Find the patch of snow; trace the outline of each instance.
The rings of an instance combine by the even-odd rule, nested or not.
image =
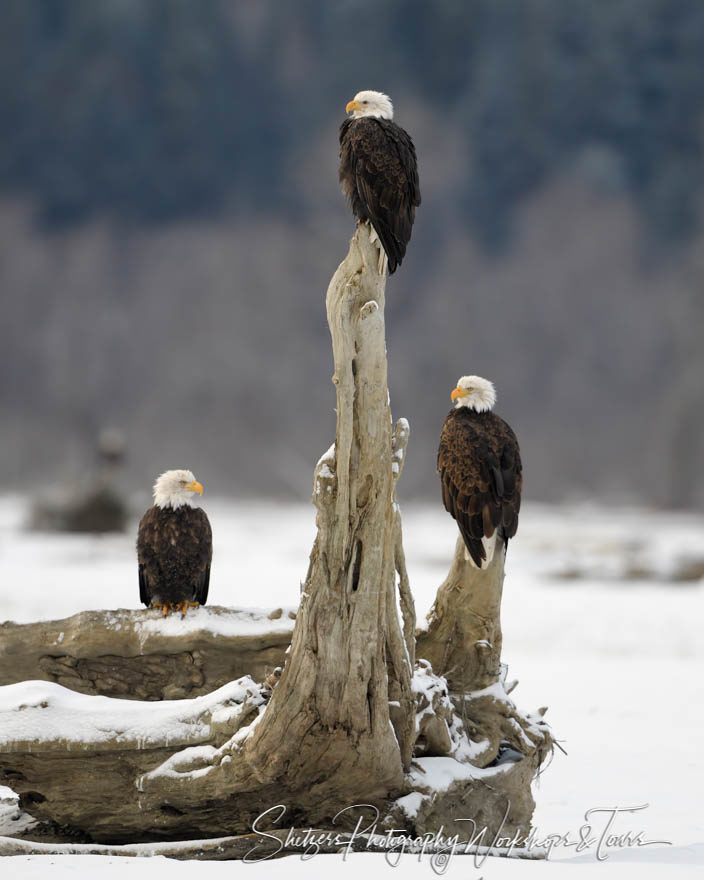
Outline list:
[[[156,745],[175,744],[209,739],[212,715],[226,710],[237,714],[246,699],[262,702],[260,687],[248,675],[223,686],[210,694],[186,700],[160,701],[139,701],[81,694],[51,682],[29,681],[0,687],[0,746],[7,747],[14,743],[54,742],[80,748],[81,744],[98,742],[137,743],[141,749]]]
[[[227,637],[262,635],[275,632],[293,632],[295,621],[289,617],[289,612],[296,611],[296,606],[284,606],[282,615],[277,619],[269,619],[270,609],[258,608],[244,608],[232,609],[225,613],[217,612],[204,605],[189,611],[185,617],[175,613],[164,617],[159,610],[135,623],[134,629],[143,644],[149,634],[169,636],[184,636],[203,631],[216,635]]]
[[[621,858],[601,863],[593,858],[590,864],[553,860],[549,862],[515,858],[510,859],[491,856],[478,868],[472,856],[455,856],[447,863],[435,861],[428,852],[422,857],[407,852],[400,857],[397,869],[394,858],[375,853],[351,853],[345,858],[341,855],[292,856],[243,865],[225,861],[198,862],[153,855],[154,844],[142,844],[140,854],[149,858],[94,855],[43,855],[16,857],[12,859],[13,880],[76,880],[77,874],[133,880],[230,880],[234,871],[273,880],[327,880],[332,875],[348,880],[357,880],[358,876],[394,879],[401,869],[404,880],[432,880],[440,875],[455,880],[518,880],[540,876],[552,880],[639,880],[699,880],[704,859],[701,847],[683,848],[681,856],[663,872],[663,863],[668,857],[654,858],[652,863],[638,862],[637,867]],[[78,852],[80,845],[74,844],[69,851]],[[174,853],[178,853],[178,844],[174,844]],[[46,848],[50,853],[53,848],[49,843]]]
[[[483,779],[503,773],[513,765],[509,764],[485,768],[479,768],[467,763],[459,761],[452,757],[428,757],[415,759],[407,776],[409,783],[415,788],[422,790],[440,792],[446,791],[454,782],[462,780]]]
[[[168,777],[182,779],[193,779],[207,775],[214,767],[222,763],[229,763],[232,759],[231,753],[240,748],[247,738],[251,735],[263,716],[266,706],[263,702],[260,692],[257,693],[261,701],[258,710],[258,714],[249,725],[242,727],[228,740],[218,748],[208,745],[188,747],[177,752],[166,759],[163,763],[138,779],[137,786],[140,791],[144,791],[144,782],[159,777]]]
[[[316,468],[322,464],[327,462],[334,461],[335,457],[335,443],[333,443],[321,456],[316,464]]]
[[[488,746],[488,739],[475,741],[468,738],[461,721],[455,710],[450,698],[446,679],[433,673],[430,663],[424,659],[419,659],[411,681],[411,688],[419,704],[426,701],[427,705],[417,711],[415,722],[417,732],[425,716],[434,713],[433,703],[436,703],[452,720],[449,726],[445,722],[452,746],[452,757],[459,761],[473,761],[485,752]]]
[[[557,751],[535,787],[535,825],[546,835],[580,828],[586,809],[609,804],[650,804],[641,821],[647,838],[671,840],[676,846],[614,852],[606,863],[597,863],[592,852],[573,865],[572,852],[555,851],[547,864],[491,858],[482,871],[487,880],[519,879],[538,872],[560,879],[573,874],[596,880],[700,877],[704,858],[701,815],[702,759],[696,747],[685,748],[676,766],[661,757],[664,742],[698,743],[704,726],[704,686],[694,671],[704,662],[701,622],[704,618],[704,589],[701,582],[678,586],[666,581],[681,559],[704,558],[704,515],[579,505],[555,506],[526,503],[522,509],[518,532],[508,548],[502,610],[503,654],[521,685],[511,695],[519,706],[550,706],[546,718],[569,756]],[[86,609],[103,607],[106,595],[115,607],[139,607],[134,544],[137,521],[125,536],[59,535],[22,531],[28,505],[22,496],[0,496],[0,576],[4,584],[22,584],[22,589],[4,591],[1,617],[19,621],[59,619]],[[312,505],[208,499],[207,508],[215,539],[210,601],[222,605],[255,604],[270,609],[295,604],[315,534],[315,511]],[[404,547],[420,627],[428,626],[425,617],[449,568],[458,528],[439,503],[403,505]],[[104,856],[46,856],[12,858],[12,877],[61,879],[100,872],[131,880],[178,880],[179,871],[192,879],[232,876],[232,864],[179,862],[158,857],[148,861]],[[312,878],[337,873],[397,876],[381,856],[356,853],[345,863],[334,855],[303,862],[294,857],[247,866],[247,871],[265,870],[269,876]],[[402,859],[404,877],[435,877],[428,864]],[[455,859],[448,870],[449,877],[481,876],[467,859]],[[572,580],[560,577],[575,562],[584,576]],[[271,521],[277,520],[276,553],[272,553]],[[667,694],[667,712],[658,697]],[[651,576],[656,561],[660,575]]]
[[[0,805],[4,806],[11,805],[16,805],[19,797],[15,792],[8,787],[0,784]]]
[[[419,792],[411,792],[411,793],[396,800],[393,805],[400,807],[408,818],[415,818],[423,802],[429,799],[430,795]]]
[[[0,828],[4,828],[6,824],[14,821],[19,818],[20,814],[19,801],[19,795],[6,786],[0,784]]]

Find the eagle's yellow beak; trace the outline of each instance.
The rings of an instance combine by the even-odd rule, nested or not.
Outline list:
[[[197,492],[200,496],[203,494],[203,487],[201,483],[197,481],[192,482],[187,484],[186,483],[185,488],[193,492]]]
[[[467,389],[464,389],[458,386],[451,392],[451,401],[455,401],[457,398],[461,398],[466,396],[471,392]]]
[[[348,113],[352,111],[359,110],[363,110],[363,105],[359,102],[355,100],[351,100],[346,106],[346,112]]]

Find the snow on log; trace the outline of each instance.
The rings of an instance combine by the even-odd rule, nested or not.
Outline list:
[[[337,428],[334,448],[316,465],[314,493],[318,530],[286,665],[263,712],[243,727],[238,716],[228,720],[213,741],[176,750],[165,739],[151,738],[147,749],[106,747],[103,738],[88,737],[77,752],[68,741],[63,752],[41,741],[2,755],[7,782],[22,794],[22,806],[36,816],[78,829],[108,843],[246,832],[262,810],[282,801],[295,805],[297,815],[312,824],[327,822],[342,808],[359,801],[383,806],[405,789],[404,768],[410,764],[414,734],[415,703],[411,687],[411,656],[408,640],[413,627],[412,601],[400,547],[400,522],[394,490],[404,457],[409,426],[401,421],[393,431],[389,404],[384,317],[385,276],[378,273],[378,252],[366,225],[359,225],[347,255],[330,282],[326,302],[333,347],[337,401]],[[398,571],[404,622],[399,619],[396,577]],[[391,718],[390,701],[400,710]]]
[[[35,679],[55,682],[78,692],[140,700],[162,700],[179,699],[206,694],[243,675],[262,681],[273,670],[283,664],[293,630],[296,611],[292,608],[269,610],[228,608],[209,606],[189,611],[185,618],[175,614],[165,618],[158,609],[99,611],[86,611],[62,620],[20,624],[9,622],[0,624],[0,685]]]
[[[140,790],[142,777],[179,756],[183,760],[210,759],[220,746],[230,743],[243,727],[246,731],[261,717],[268,695],[266,689],[247,676],[229,683],[211,694],[188,700],[142,702],[79,694],[52,683],[40,681],[22,682],[0,688],[0,779],[20,795],[20,807],[38,818],[106,842],[167,838],[172,813],[169,803],[162,801],[152,815],[146,810],[141,813]],[[199,836],[219,829],[193,825]]]
[[[189,700],[142,702],[79,694],[52,683],[40,681],[23,682],[0,688],[0,751],[5,754],[37,751],[45,754],[68,751],[75,753],[94,750],[98,747],[106,751],[145,750],[168,747],[172,749],[216,742],[231,733],[233,722],[241,726],[243,713],[253,719],[265,701],[261,687],[248,676],[229,683],[210,694]]]

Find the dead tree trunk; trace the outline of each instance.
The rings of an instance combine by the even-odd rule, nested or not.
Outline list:
[[[378,248],[369,240],[369,226],[359,225],[348,254],[329,284],[326,303],[334,357],[334,380],[337,396],[337,427],[334,447],[320,459],[315,471],[313,500],[317,508],[317,533],[288,661],[267,711],[267,722],[258,727],[244,753],[261,780],[272,781],[285,774],[287,785],[309,790],[313,778],[316,797],[339,804],[350,798],[383,799],[403,786],[403,766],[410,763],[414,712],[410,685],[411,663],[395,610],[395,562],[396,530],[393,457],[402,461],[408,432],[401,427],[392,434],[387,377],[384,313],[385,276],[377,274]],[[387,664],[402,708],[395,732],[390,725]]]
[[[468,560],[463,539],[459,535],[450,571],[439,589],[429,617],[428,630],[418,635],[417,655],[430,661],[435,672],[445,677],[452,693],[466,693],[488,687],[500,679],[502,638],[500,614],[504,573],[505,552],[499,547],[487,569],[479,570]]]
[[[549,729],[542,721],[545,709],[532,716],[520,712],[508,695],[517,682],[505,687],[506,667],[501,664],[502,637],[500,615],[504,577],[505,549],[497,547],[491,564],[484,570],[477,569],[468,558],[463,539],[459,535],[450,571],[439,589],[428,619],[428,629],[417,634],[416,656],[429,660],[434,672],[447,680],[453,705],[463,722],[466,734],[476,748],[471,760],[477,767],[488,767],[509,749],[528,760],[535,772],[552,747]]]

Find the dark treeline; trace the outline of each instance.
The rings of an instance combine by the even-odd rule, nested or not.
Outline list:
[[[665,239],[678,239],[694,228],[697,192],[702,180],[701,123],[704,100],[704,6],[696,0],[393,0],[258,2],[170,0],[5,0],[0,15],[0,117],[4,134],[0,146],[0,186],[35,196],[47,225],[67,224],[104,211],[122,219],[153,221],[217,212],[227,207],[276,213],[305,210],[290,184],[292,161],[350,90],[352,74],[364,70],[367,84],[382,84],[395,95],[412,93],[450,116],[472,151],[456,195],[464,217],[487,246],[505,243],[515,203],[583,146],[596,143],[612,151],[611,183],[634,194],[654,232]]]
[[[107,424],[125,429],[131,485],[146,487],[166,467],[191,467],[215,491],[306,497],[313,465],[334,432],[329,340],[321,297],[355,227],[337,183],[337,130],[347,101],[361,88],[387,90],[418,148],[423,200],[406,260],[390,281],[387,300],[390,382],[395,415],[409,417],[412,432],[401,495],[438,497],[435,452],[452,385],[462,373],[480,373],[497,382],[500,411],[518,431],[524,457],[528,498],[559,498],[589,495],[690,506],[704,501],[704,478],[697,464],[704,455],[704,232],[702,226],[704,3],[697,0],[351,0],[5,0],[0,5],[0,292],[6,332],[0,350],[1,484],[23,486],[83,473],[92,464],[96,434]]]

